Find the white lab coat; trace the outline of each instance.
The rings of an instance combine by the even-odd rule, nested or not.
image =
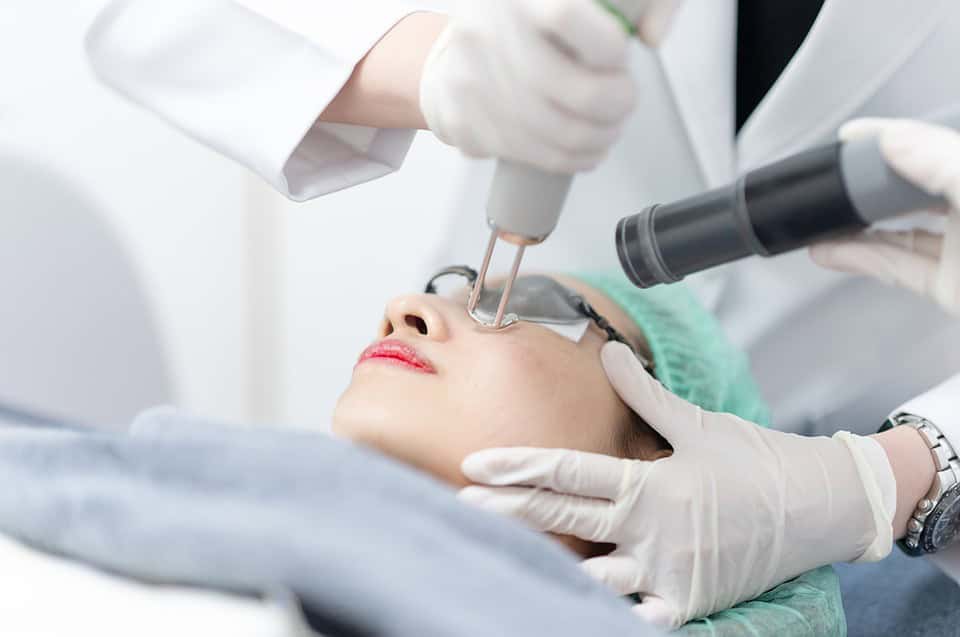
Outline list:
[[[641,93],[639,107],[607,161],[595,171],[577,177],[557,231],[544,245],[528,251],[527,266],[550,268],[617,268],[611,237],[617,220],[649,203],[681,197],[726,182],[740,172],[833,138],[840,123],[857,115],[920,116],[960,102],[955,66],[960,58],[960,2],[948,0],[828,0],[804,44],[738,135],[734,132],[736,0],[686,0],[659,54],[637,46],[632,60]],[[415,10],[445,10],[451,1],[355,0],[329,8],[314,0],[119,0],[108,6],[91,30],[87,48],[96,71],[105,81],[201,141],[251,168],[292,199],[304,200],[374,179],[399,168],[415,132],[318,123],[317,117],[340,89],[356,63],[393,24]],[[694,278],[695,287],[735,339],[748,350],[779,427],[813,433],[843,428],[864,433],[873,432],[892,409],[960,370],[960,326],[923,300],[869,281],[820,270],[802,252],[770,260],[750,259]],[[466,160],[461,204],[452,212],[450,242],[437,260],[446,263],[477,260],[486,239],[483,208],[492,163]],[[925,404],[956,403],[956,384],[936,389],[910,404],[922,413]],[[960,442],[960,421],[938,422],[953,440]]]

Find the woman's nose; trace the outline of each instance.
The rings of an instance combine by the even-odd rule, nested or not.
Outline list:
[[[448,338],[449,332],[447,323],[441,311],[433,304],[431,296],[423,294],[396,297],[387,304],[384,319],[380,329],[379,337],[383,338],[395,334],[418,334],[437,341],[443,341]]]

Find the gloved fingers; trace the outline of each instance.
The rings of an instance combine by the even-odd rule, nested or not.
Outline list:
[[[522,52],[522,59],[512,60],[512,65],[522,80],[518,83],[528,90],[547,99],[554,107],[580,119],[608,125],[620,124],[633,109],[636,102],[635,82],[626,68],[599,71],[570,58],[556,45],[534,34],[522,34],[517,37],[531,37],[528,46],[518,47],[518,52]]]
[[[475,110],[468,123],[467,114],[458,109],[448,95],[442,94],[431,103],[434,108],[429,113],[424,109],[425,118],[430,129],[444,142],[456,147],[467,157],[485,158],[490,156],[490,140],[498,138],[501,132],[494,120],[496,115],[484,101],[479,100],[473,101]],[[464,91],[461,99],[471,99],[470,91]]]
[[[524,128],[513,128],[508,136],[502,136],[499,146],[498,158],[507,159],[534,166],[551,173],[571,175],[592,170],[598,166],[608,154],[607,148],[597,151],[578,151],[564,149]]]
[[[910,253],[925,257],[935,261],[941,257],[943,250],[944,234],[934,233],[919,229],[913,229],[904,231],[891,231],[879,230],[862,233],[848,239],[825,241],[811,247],[811,252],[829,261],[836,250],[842,257],[849,246],[859,246],[866,250],[873,248],[886,248],[883,257],[899,258],[902,253]],[[868,259],[864,269],[875,267],[875,263]]]
[[[476,117],[470,125],[454,120],[440,123],[449,125],[451,130],[459,131],[459,136],[454,140],[443,140],[456,146],[466,155],[472,157],[489,157],[491,145],[499,149],[498,156],[503,159],[507,159],[536,166],[546,171],[563,174],[571,174],[591,170],[601,163],[608,153],[608,147],[595,148],[592,142],[586,150],[559,146],[556,139],[550,139],[545,132],[532,130],[523,122],[518,122],[505,131],[495,123],[503,117],[499,105],[489,105],[484,116]],[[545,108],[538,105],[521,104],[512,117],[519,117],[520,112],[539,112],[543,117]],[[455,109],[445,109],[451,119],[460,116]],[[479,109],[484,102],[477,98],[474,103]],[[571,142],[567,146],[573,146],[573,136],[564,137]]]
[[[515,110],[516,115],[531,134],[541,143],[565,152],[583,154],[605,153],[617,140],[621,135],[622,125],[618,122],[612,124],[595,122],[575,115],[551,102],[546,98],[542,98],[545,103],[539,109]]]
[[[420,86],[420,107],[428,128],[443,142],[456,147],[469,157],[490,157],[497,149],[497,144],[502,145],[503,127],[512,121],[504,117],[502,99],[498,99],[501,87],[511,86],[510,77],[497,65],[488,65],[482,46],[483,39],[471,33],[469,26],[453,21],[441,34],[425,61]],[[517,99],[523,98],[524,94],[518,94]]]
[[[636,82],[627,71],[602,75],[595,75],[590,83],[579,80],[579,69],[571,68],[559,75],[550,94],[550,98],[557,107],[582,119],[609,126],[621,126],[633,111],[637,102]]]
[[[647,463],[574,450],[508,447],[482,450],[467,456],[461,464],[462,473],[471,481],[492,486],[529,486],[549,489],[555,492],[595,498],[614,500],[618,497],[628,471],[633,475],[646,470]]]
[[[677,628],[685,622],[678,609],[672,604],[661,598],[650,595],[642,598],[642,603],[634,605],[632,609],[634,613],[652,625],[668,630],[672,630]]]
[[[879,137],[879,145],[885,159],[898,174],[933,195],[942,195],[950,199],[954,207],[960,206],[960,134],[946,127],[908,119],[882,118],[863,118],[847,122],[839,131],[840,139],[846,141],[875,137]]]
[[[613,537],[612,518],[613,503],[608,500],[575,496],[532,487],[495,487],[469,486],[461,490],[458,495],[463,501],[496,513],[521,519],[537,530],[575,536],[588,541],[616,542]]]
[[[934,233],[919,229],[912,229],[905,231],[874,231],[861,238],[867,244],[884,243],[902,248],[910,252],[917,253],[938,260],[942,254],[944,234]]]
[[[607,156],[606,152],[591,154],[579,154],[554,150],[550,153],[538,156],[533,156],[525,162],[539,167],[548,172],[560,174],[567,174],[572,175],[578,173],[588,172],[596,168]]]
[[[938,267],[936,259],[921,253],[887,242],[867,239],[856,239],[843,242],[829,242],[813,246],[810,251],[811,257],[816,263],[824,267],[844,272],[868,275],[886,283],[900,286],[921,295],[932,296]]]
[[[569,174],[590,170],[599,165],[609,152],[609,147],[619,135],[619,127],[605,127],[597,126],[562,113],[554,105],[546,103],[541,96],[529,95],[524,97],[509,116],[516,120],[509,130],[503,131],[491,125],[483,129],[481,121],[477,123],[478,134],[484,139],[495,140],[501,150],[499,157],[537,166],[552,173]],[[489,120],[504,118],[503,113]]]
[[[890,125],[899,120],[892,118],[865,117],[851,120],[842,125],[838,131],[838,138],[842,141],[851,141],[876,137]]]
[[[954,211],[949,214],[942,244],[940,261],[936,285],[936,295],[941,305],[954,314],[960,314],[960,212]]]
[[[624,27],[596,0],[531,0],[518,3],[517,10],[528,12],[526,17],[541,29],[541,34],[556,44],[567,56],[594,70],[625,68],[630,35]]]
[[[581,563],[582,568],[593,578],[605,584],[608,588],[621,595],[628,595],[649,592],[651,584],[647,576],[647,572],[639,560],[626,553],[620,554],[616,552],[609,555],[590,558]]]
[[[602,363],[609,380],[617,393],[626,404],[677,449],[695,433],[690,416],[692,412],[697,412],[698,408],[670,392],[644,369],[643,364],[626,345],[612,341],[605,344],[601,352]]]
[[[960,206],[960,133],[948,128],[912,120],[901,120],[886,127],[880,136],[880,147],[889,164],[902,176],[932,194],[948,197],[954,207]]]
[[[626,31],[594,0],[492,0],[483,3],[463,1],[457,14],[432,49],[425,63],[419,101],[428,126],[438,138],[472,157],[494,156],[536,166],[551,172],[569,174],[592,169],[601,163],[620,135],[621,125],[635,103],[635,83],[626,68]],[[555,32],[588,34],[581,45],[591,42],[590,52],[602,51],[618,38],[622,42],[614,55],[620,60],[606,68],[594,68]]]
[[[675,15],[683,0],[651,0],[648,7],[642,15],[637,25],[639,38],[650,47],[657,47],[668,34]]]

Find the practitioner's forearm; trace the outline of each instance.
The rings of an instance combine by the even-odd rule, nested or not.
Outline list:
[[[375,45],[355,68],[353,74],[337,96],[320,116],[321,121],[345,123],[385,128],[426,128],[419,102],[419,91],[422,68],[429,51],[447,23],[448,17],[436,13],[420,12],[409,15],[398,23]]]
[[[911,427],[902,426],[872,436],[885,450],[896,480],[897,494],[897,506],[893,524],[893,535],[896,540],[905,536],[907,523],[920,501],[927,493],[932,485],[935,473],[935,468],[930,451],[918,432]]]

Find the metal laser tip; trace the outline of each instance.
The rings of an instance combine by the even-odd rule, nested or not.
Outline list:
[[[494,250],[500,234],[498,229],[493,228],[476,281],[467,302],[467,312],[472,319],[484,327],[495,329],[505,328],[518,320],[514,314],[506,314],[506,309],[524,252],[525,246],[519,246],[508,278],[505,284],[498,306],[494,321],[490,323],[476,312],[485,284],[485,280],[487,275]]]
[[[505,284],[498,307],[493,327],[498,330],[501,327],[506,309],[512,290],[513,286],[518,274],[520,265],[525,251],[525,245],[520,245],[517,249],[508,279]]]
[[[484,323],[476,317],[475,311],[479,301],[480,296],[485,284],[485,280],[489,267],[498,236],[497,230],[493,229],[484,255],[479,273],[468,300],[467,308],[468,314],[478,322]]]

